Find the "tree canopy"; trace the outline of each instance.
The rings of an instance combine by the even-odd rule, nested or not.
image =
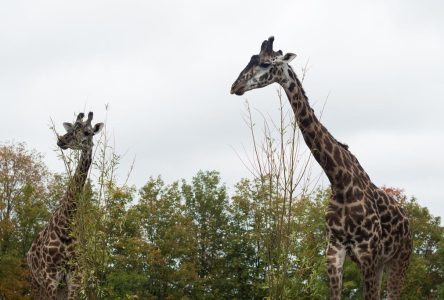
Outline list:
[[[160,177],[152,177],[140,188],[117,183],[112,172],[88,183],[81,198],[73,232],[78,241],[79,264],[82,271],[82,297],[91,299],[326,299],[328,294],[324,251],[326,246],[324,212],[331,190],[321,188],[294,199],[290,207],[278,191],[268,189],[267,178],[243,179],[229,190],[217,171],[200,171],[189,181],[181,179],[167,184]],[[43,164],[41,155],[21,144],[0,145],[0,299],[29,299],[28,271],[25,260],[25,255],[33,239],[45,224],[63,191],[68,178],[59,174],[51,174]],[[404,286],[402,299],[444,299],[444,233],[440,218],[435,216],[426,208],[421,206],[415,198],[407,198],[401,189],[386,188],[405,208],[410,218],[414,239],[414,253]],[[361,276],[354,264],[347,260],[345,267],[343,295],[346,299],[359,299],[362,292]]]

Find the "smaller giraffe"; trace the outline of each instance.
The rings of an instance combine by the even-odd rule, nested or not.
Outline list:
[[[77,201],[83,189],[92,160],[93,136],[103,128],[104,123],[98,123],[93,126],[91,124],[93,113],[89,112],[87,120],[83,121],[84,113],[78,114],[75,124],[62,123],[68,133],[58,137],[57,145],[64,150],[69,149],[81,151],[81,156],[74,175],[69,181],[67,189],[58,207],[54,212],[47,225],[36,238],[27,254],[27,262],[31,272],[31,287],[33,299],[77,299],[80,282],[80,278],[75,266],[75,258],[74,245],[75,241],[71,233],[72,220],[77,207]]]

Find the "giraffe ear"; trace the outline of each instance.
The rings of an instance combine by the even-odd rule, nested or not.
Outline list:
[[[287,53],[283,56],[282,61],[288,63],[292,61],[296,56],[296,54],[291,53]]]
[[[73,127],[74,126],[70,123],[67,122],[63,123],[63,126],[67,132],[71,131]]]
[[[94,134],[96,134],[101,131],[104,126],[104,124],[102,123],[98,123],[94,125],[94,130],[93,128]]]

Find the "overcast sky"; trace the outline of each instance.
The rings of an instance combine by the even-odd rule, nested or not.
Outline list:
[[[410,195],[414,195],[436,215],[444,216],[444,89],[444,6],[442,1],[230,1],[78,1],[0,1],[0,96],[2,116],[0,120],[0,143],[9,141],[23,142],[45,155],[45,160],[51,171],[63,171],[63,165],[53,151],[56,141],[49,129],[50,117],[55,121],[58,131],[63,132],[62,122],[72,120],[74,113],[93,110],[96,123],[105,119],[105,104],[109,104],[107,128],[114,136],[118,154],[124,154],[120,171],[125,174],[134,156],[137,160],[130,182],[140,188],[150,175],[161,174],[167,182],[181,178],[189,179],[199,170],[216,169],[229,187],[249,174],[235,153],[250,145],[248,130],[243,121],[244,103],[246,97],[256,109],[266,113],[278,110],[277,84],[247,93],[242,97],[229,95],[230,86],[252,55],[258,53],[261,42],[271,35],[275,35],[275,48],[299,55],[291,64],[300,76],[302,66],[308,62],[309,70],[304,85],[313,107],[318,114],[329,97],[321,120],[335,137],[348,145],[376,184],[402,188]]]

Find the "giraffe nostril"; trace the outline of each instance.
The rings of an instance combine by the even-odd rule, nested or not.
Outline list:
[[[232,94],[241,95],[244,93],[243,90],[243,89],[242,85],[237,82],[236,82],[232,85],[230,93]]]

